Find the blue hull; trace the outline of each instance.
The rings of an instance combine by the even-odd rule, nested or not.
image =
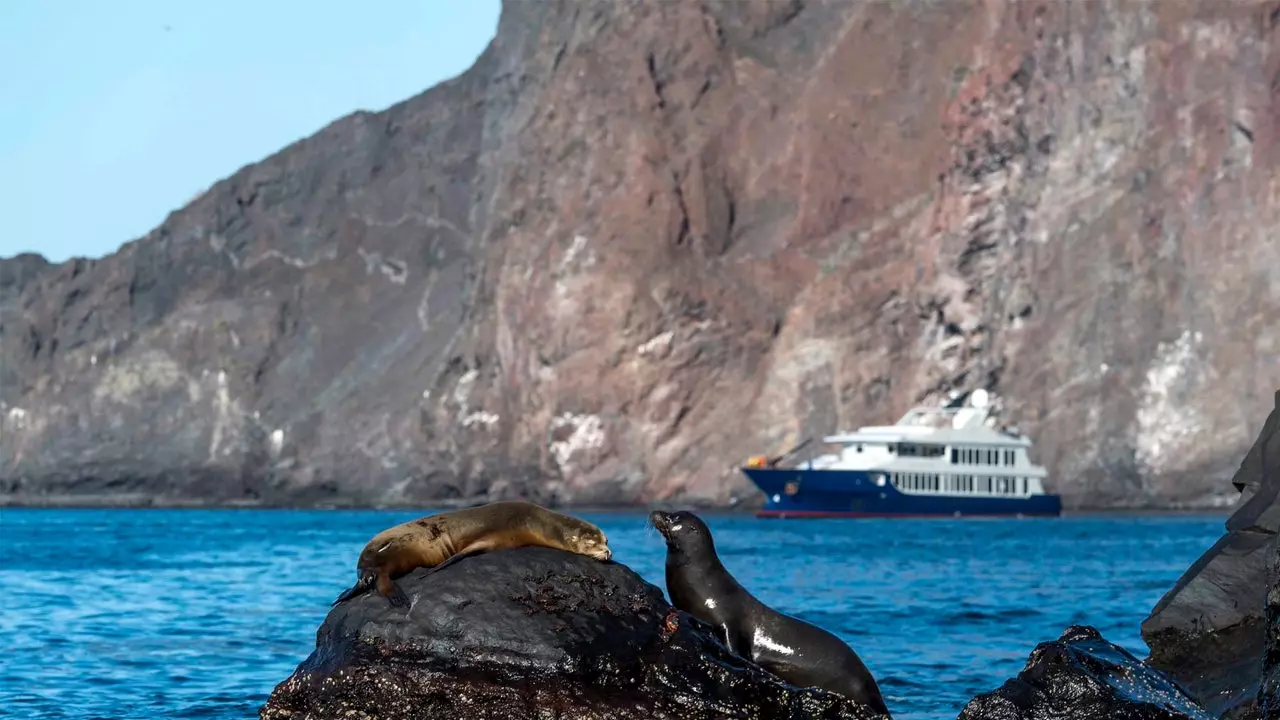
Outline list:
[[[924,517],[985,516],[1060,516],[1061,498],[1049,494],[1026,497],[1004,497],[904,494],[887,481],[883,486],[877,485],[870,471],[742,468],[743,472],[766,496],[766,506],[756,513],[759,517]],[[794,494],[788,494],[788,484],[793,484]]]

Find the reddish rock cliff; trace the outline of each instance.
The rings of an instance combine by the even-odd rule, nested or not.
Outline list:
[[[712,2],[579,3],[507,2],[495,41],[467,74],[379,114],[357,113],[229,178],[111,257],[50,266],[28,256],[0,264],[0,492],[19,503],[66,495],[201,501],[390,503],[517,493],[586,503],[680,497],[723,501],[755,495],[733,464],[805,436],[894,418],[909,405],[953,388],[988,387],[1003,397],[1007,417],[1037,439],[1036,455],[1070,505],[1210,504],[1235,494],[1227,482],[1256,435],[1280,378],[1280,123],[1280,2]]]

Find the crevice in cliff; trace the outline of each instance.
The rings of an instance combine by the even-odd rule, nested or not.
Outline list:
[[[690,218],[688,209],[679,176],[673,173],[673,190],[680,216],[680,221],[675,240],[675,246],[683,246],[688,240],[690,233]]]
[[[726,200],[726,226],[724,230],[724,237],[720,249],[720,254],[724,254],[731,248],[734,243],[734,238],[737,210],[735,201],[727,186],[724,189]]]
[[[657,108],[663,111],[666,107],[666,100],[663,93],[665,85],[659,78],[656,66],[656,58],[654,52],[649,52],[646,57],[646,67],[657,102]]]

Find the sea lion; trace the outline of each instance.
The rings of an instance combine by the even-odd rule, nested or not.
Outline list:
[[[674,606],[714,626],[722,641],[732,652],[749,659],[791,684],[801,687],[811,686],[836,693],[861,703],[889,717],[889,712],[874,678],[853,650],[836,636],[814,625],[776,611],[760,602],[736,581],[719,560],[710,531],[704,522],[693,513],[653,511],[649,520],[666,540],[668,550],[665,571],[667,589]]]
[[[434,572],[467,556],[493,550],[535,546],[564,550],[603,560],[612,558],[606,536],[596,525],[583,520],[557,513],[532,503],[517,501],[502,501],[455,511],[438,513],[398,525],[378,533],[364,547],[357,561],[357,583],[339,595],[333,606],[373,588],[395,607],[409,606],[408,598],[393,580],[419,567],[431,568]]]

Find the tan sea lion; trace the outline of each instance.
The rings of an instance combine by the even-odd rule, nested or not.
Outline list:
[[[612,557],[605,533],[592,523],[551,511],[535,504],[521,501],[502,501],[465,509],[435,514],[401,524],[380,532],[366,544],[357,561],[357,582],[334,601],[333,606],[373,588],[395,607],[409,606],[408,598],[394,581],[399,577],[419,567],[433,568],[432,573],[467,556],[493,550],[535,546],[564,550],[607,561]]]

